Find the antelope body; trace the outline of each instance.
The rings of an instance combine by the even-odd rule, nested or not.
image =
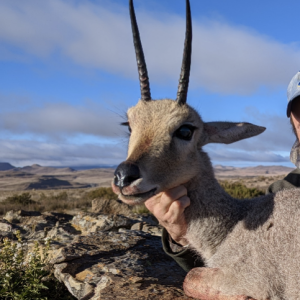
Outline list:
[[[196,111],[186,104],[191,48],[191,23],[189,1],[187,0],[187,29],[182,70],[177,100],[164,99],[155,101],[151,99],[148,77],[136,23],[132,0],[130,0],[130,9],[140,77],[142,96],[138,104],[127,111],[128,122],[124,123],[130,127],[131,133],[126,161],[120,164],[116,170],[112,187],[122,201],[132,205],[144,202],[155,194],[182,184],[187,188],[191,203],[185,211],[185,216],[189,225],[186,237],[190,245],[205,261],[206,268],[193,269],[187,276],[184,284],[185,292],[189,295],[204,300],[254,299],[259,300],[291,300],[300,299],[300,214],[300,189],[285,190],[278,193],[242,201],[231,197],[222,189],[215,178],[209,157],[201,148],[208,143],[230,143],[260,134],[266,128],[246,123],[214,122],[205,123]]]

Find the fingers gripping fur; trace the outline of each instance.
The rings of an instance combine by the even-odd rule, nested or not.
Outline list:
[[[203,138],[203,145],[210,143],[220,143],[229,144],[237,141],[255,136],[260,134],[265,131],[265,127],[254,125],[250,123],[244,123],[222,122],[209,122],[204,124],[204,130],[202,140]]]
[[[211,286],[211,284],[220,271],[219,269],[215,268],[193,268],[187,275],[183,284],[184,290],[187,296],[203,300],[256,300],[248,296],[243,295],[226,295],[222,294],[216,289]]]

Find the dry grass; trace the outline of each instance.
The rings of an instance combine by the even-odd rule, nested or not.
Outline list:
[[[81,189],[59,190],[35,190],[28,192],[21,192],[17,193],[13,192],[0,192],[0,199],[2,200],[0,203],[0,215],[4,215],[7,211],[14,210],[41,211],[39,212],[50,211],[62,212],[69,210],[79,209],[84,211],[88,211],[91,208],[93,199],[97,198],[116,199],[116,195],[112,192],[111,188],[103,188],[93,189]]]
[[[251,188],[247,187],[241,182],[235,182],[221,181],[220,183],[224,190],[233,197],[239,199],[252,198],[264,195],[265,194],[262,190],[252,187]]]
[[[281,180],[286,176],[284,175],[277,175],[273,176],[269,175],[270,176],[250,176],[236,177],[217,177],[217,178],[221,183],[225,181],[229,182],[230,183],[240,183],[248,188],[255,188],[265,193],[266,189],[274,182],[280,180]]]
[[[74,189],[54,190],[32,190],[28,192],[0,191],[0,216],[11,210],[17,210],[38,211],[42,212],[47,211],[53,211],[62,212],[76,210],[88,211],[92,205],[92,200],[96,198],[117,199],[117,196],[112,191],[111,187],[103,187],[99,188]],[[267,176],[269,177],[260,176],[256,177],[243,178],[239,177],[224,181],[220,181],[221,185],[226,189],[228,193],[237,198],[250,198],[264,194],[265,188],[275,181],[283,178],[283,176]],[[144,205],[134,207],[134,211],[138,213],[147,213],[149,212]]]

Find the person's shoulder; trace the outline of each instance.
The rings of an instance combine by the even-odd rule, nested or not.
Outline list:
[[[287,181],[288,182],[294,186],[295,187],[300,187],[300,169],[298,168],[296,168],[296,169],[289,173],[283,180]]]
[[[296,188],[300,187],[300,169],[298,168],[296,168],[296,169],[289,173],[284,179],[276,181],[269,186],[266,192],[266,194],[275,193],[281,190],[286,189]]]
[[[290,175],[291,174],[296,174],[300,175],[300,169],[298,168],[295,169],[289,173],[286,177]]]

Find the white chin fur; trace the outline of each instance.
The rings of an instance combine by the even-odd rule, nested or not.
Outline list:
[[[135,195],[144,194],[149,192],[155,189],[157,190],[159,186],[151,184],[147,184],[145,179],[141,178],[139,178],[128,186],[128,187],[123,188],[122,193],[125,196],[135,198]]]

